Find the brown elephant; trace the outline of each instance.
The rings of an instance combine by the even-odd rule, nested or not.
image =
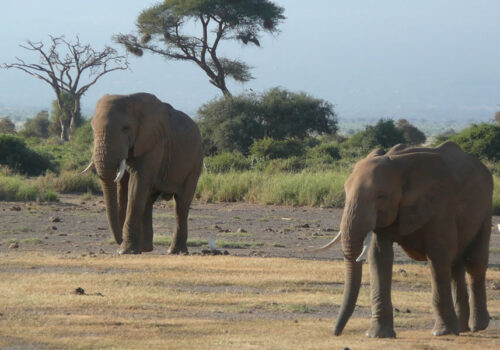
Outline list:
[[[397,242],[412,259],[429,262],[432,278],[432,300],[435,316],[434,335],[457,334],[471,329],[475,331],[482,330],[488,326],[489,318],[486,302],[485,277],[488,261],[489,244],[491,229],[493,183],[491,173],[479,160],[465,153],[455,143],[447,142],[436,148],[407,148],[402,145],[395,146],[386,154],[381,150],[376,150],[358,162],[345,183],[346,201],[339,235],[319,250],[328,249],[341,238],[342,242],[346,272],[343,301],[334,329],[334,335],[340,335],[354,309],[360,288],[362,267],[361,257],[368,246],[366,242],[362,250],[364,238],[373,236],[368,253],[370,272],[372,315],[371,325],[366,335],[370,337],[395,337],[391,291],[393,256],[393,242]],[[465,277],[465,270],[470,275],[469,289],[471,296],[469,301]]]
[[[188,213],[202,167],[203,157],[200,133],[196,125],[190,117],[157,99],[154,95],[146,93],[137,93],[129,95],[104,95],[97,103],[94,117],[91,122],[94,136],[94,149],[91,163],[83,173],[95,167],[103,189],[109,224],[117,243],[121,244],[118,252],[122,254],[147,252],[153,249],[152,207],[159,195],[168,200],[174,197],[177,223],[169,253],[187,253]]]

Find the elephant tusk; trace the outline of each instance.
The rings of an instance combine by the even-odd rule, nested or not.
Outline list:
[[[126,163],[125,159],[123,159],[120,164],[120,167],[116,177],[114,181],[115,182],[119,182],[122,178],[124,175],[126,167]]]
[[[342,233],[340,230],[337,235],[328,243],[325,245],[321,247],[310,251],[311,252],[317,253],[318,252],[324,251],[330,248],[334,245],[339,242],[341,237]]]
[[[359,262],[363,260],[363,257],[370,245],[372,237],[373,232],[369,232],[366,238],[365,239],[362,251],[361,253],[356,260],[356,262]]]
[[[83,171],[78,174],[80,175],[84,175],[86,174],[95,168],[95,166],[92,160],[87,167]]]

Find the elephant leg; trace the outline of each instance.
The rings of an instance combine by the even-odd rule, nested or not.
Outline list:
[[[153,211],[153,205],[158,197],[159,193],[153,193],[150,197],[146,204],[143,217],[143,235],[142,252],[151,252],[153,249],[153,225],[152,221]]]
[[[151,195],[151,186],[139,176],[137,172],[135,172],[130,174],[127,212],[123,229],[123,240],[118,251],[119,254],[139,254],[142,252],[143,238],[143,217],[147,203]]]
[[[454,266],[452,268],[452,292],[455,309],[456,314],[459,322],[460,332],[466,332],[470,331],[468,324],[470,311],[469,306],[467,289],[465,277],[465,270],[463,262],[459,262]]]
[[[369,337],[384,338],[392,338],[396,337],[393,321],[393,308],[391,298],[392,268],[393,266],[393,241],[387,236],[380,234],[374,234],[368,254],[368,258],[370,269],[371,298],[372,308],[372,314],[371,325],[365,335]]]
[[[176,215],[176,227],[171,245],[168,250],[169,254],[181,254],[179,253],[187,254],[188,252],[187,244],[188,230],[188,215],[190,206],[195,192],[198,176],[191,176],[186,182],[182,193],[174,194]]]
[[[440,255],[436,253],[433,257],[428,257],[432,278],[432,301],[436,319],[432,334],[436,336],[451,334],[459,335],[459,323],[454,308],[451,290],[451,260],[446,252],[446,249],[443,248]]]
[[[477,238],[467,250],[465,260],[465,266],[470,278],[469,286],[471,295],[470,298],[471,313],[470,324],[472,331],[477,331],[486,329],[489,323],[489,314],[487,310],[485,280],[486,271],[488,263],[489,246],[489,242],[491,231],[491,218],[484,223]]]

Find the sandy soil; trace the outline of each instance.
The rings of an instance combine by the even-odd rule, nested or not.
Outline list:
[[[318,247],[329,241],[338,232],[342,209],[254,205],[243,203],[226,203],[206,204],[194,201],[190,212],[189,229],[189,240],[207,240],[209,236],[222,245],[221,250],[235,256],[290,257],[314,259],[342,259],[341,249],[336,247],[320,254],[306,251],[313,247]],[[115,254],[118,246],[112,239],[112,235],[108,228],[103,200],[100,196],[90,197],[71,195],[62,195],[59,203],[22,203],[0,202],[2,225],[0,229],[0,251],[42,251],[79,256],[84,255]],[[175,225],[175,215],[171,202],[159,201],[154,207],[154,227],[156,236],[170,236]],[[490,266],[500,267],[500,236],[497,226],[500,222],[500,215],[493,218],[494,225],[490,247]],[[395,244],[395,262],[408,262],[412,260]],[[146,254],[167,254],[168,245],[155,244],[154,251]],[[190,253],[198,254],[209,246],[203,245],[196,247],[190,247]],[[17,242],[17,248],[13,248],[13,241]]]

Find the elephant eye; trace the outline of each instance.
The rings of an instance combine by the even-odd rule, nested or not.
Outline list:
[[[122,132],[127,132],[131,129],[130,128],[129,126],[124,126],[122,130],[124,131]]]
[[[387,197],[387,195],[382,193],[378,194],[376,198],[379,199],[386,199]]]

